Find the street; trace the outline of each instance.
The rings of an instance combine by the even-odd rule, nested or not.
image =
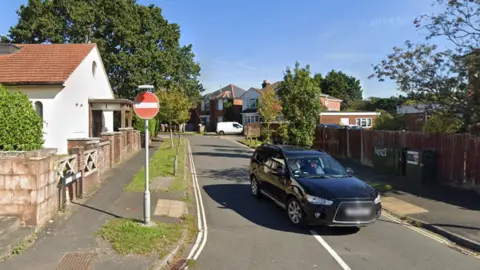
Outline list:
[[[208,136],[189,136],[199,183],[201,189],[208,227],[208,236],[206,245],[192,268],[197,270],[222,269],[333,269],[363,269],[367,270],[382,269],[423,269],[480,269],[480,259],[459,252],[427,236],[394,221],[384,216],[374,224],[358,231],[347,229],[313,228],[312,231],[298,229],[291,225],[284,211],[267,199],[257,200],[250,194],[248,168],[251,151],[232,141]]]

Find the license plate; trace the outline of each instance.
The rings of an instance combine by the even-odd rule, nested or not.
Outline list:
[[[367,216],[371,214],[371,209],[369,208],[347,208],[345,211],[346,215],[351,216]]]

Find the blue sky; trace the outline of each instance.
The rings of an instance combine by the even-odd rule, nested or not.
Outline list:
[[[364,97],[376,96],[385,97],[398,94],[394,82],[378,82],[367,78],[372,72],[372,65],[384,59],[394,46],[402,45],[405,40],[423,40],[423,35],[413,27],[413,19],[419,15],[432,11],[432,0],[339,0],[335,1],[315,0],[138,0],[142,4],[155,4],[161,7],[166,18],[171,22],[177,23],[181,26],[183,44],[193,44],[196,57],[202,67],[201,79],[208,92],[212,91],[231,83],[243,88],[259,87],[264,79],[275,81],[282,79],[284,69],[298,61],[303,65],[310,64],[312,71],[324,74],[332,69],[341,70],[360,79],[364,90]],[[0,11],[0,34],[6,34],[10,26],[16,23],[17,19],[16,11],[21,4],[26,4],[28,0],[9,0],[2,4]]]

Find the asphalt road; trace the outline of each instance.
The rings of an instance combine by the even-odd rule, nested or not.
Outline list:
[[[386,218],[382,218],[372,225],[357,231],[345,229],[313,228],[318,237],[314,237],[309,230],[297,229],[290,224],[285,212],[267,199],[259,201],[252,197],[249,190],[248,167],[251,151],[231,141],[205,136],[191,136],[190,138],[198,179],[202,193],[208,225],[208,237],[206,245],[192,269],[197,270],[276,269],[321,269],[334,270],[339,269],[392,270],[419,269],[423,270],[434,269],[447,269],[480,270],[480,259],[463,254],[411,229]]]

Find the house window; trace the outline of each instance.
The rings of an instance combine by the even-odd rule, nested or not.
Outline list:
[[[356,125],[363,127],[372,127],[372,118],[357,118],[356,121]]]
[[[217,121],[217,123],[223,122],[223,117],[222,116],[218,116]]]
[[[218,111],[222,111],[223,109],[223,100],[219,99],[217,102],[217,109]]]
[[[97,63],[94,61],[93,60],[92,67],[92,75],[94,79],[96,76],[97,67]]]
[[[204,111],[208,111],[206,112],[210,111],[210,100],[206,100],[205,106],[206,110]]]
[[[260,121],[260,117],[257,115],[248,115],[244,116],[244,124],[255,123],[261,122]]]
[[[43,121],[43,106],[42,102],[38,101],[37,101],[34,103],[35,109],[37,113],[42,119]]]
[[[201,101],[201,111],[205,111],[205,101]]]
[[[257,99],[253,98],[254,99],[249,99],[248,102],[248,108],[250,109],[257,108]]]

